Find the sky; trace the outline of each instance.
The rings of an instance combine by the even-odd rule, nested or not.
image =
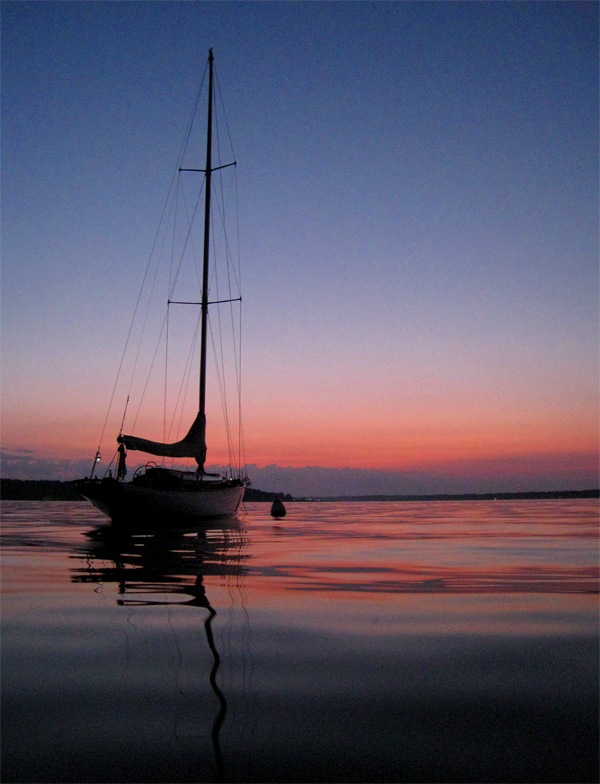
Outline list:
[[[246,460],[254,486],[304,495],[578,489],[598,486],[598,4],[581,2],[2,2],[2,476],[17,478],[73,478],[88,473],[99,439],[131,317],[189,114],[212,46],[235,152],[243,281],[243,414]],[[101,451],[112,453],[125,401],[119,399]],[[227,462],[217,437],[209,446],[208,464]]]

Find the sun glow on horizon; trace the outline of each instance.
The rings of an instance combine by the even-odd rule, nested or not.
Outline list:
[[[481,417],[470,422],[453,419],[450,411],[445,422],[439,411],[434,418],[391,420],[387,423],[366,413],[362,420],[350,416],[327,420],[322,416],[316,421],[311,412],[298,412],[287,422],[275,408],[270,416],[246,417],[244,427],[245,461],[258,465],[347,467],[396,471],[432,469],[436,467],[517,458],[522,462],[530,458],[535,462],[537,455],[546,455],[550,461],[561,455],[585,455],[585,463],[589,468],[591,457],[598,454],[597,415],[572,414],[550,420],[514,416],[512,420]],[[35,421],[25,412],[5,412],[2,424],[4,451],[29,450],[37,455],[59,459],[84,459],[93,456],[98,446],[101,417],[91,418],[75,403],[67,416],[47,410]],[[207,422],[208,462],[226,465],[230,462],[228,445],[219,412],[213,411]],[[136,429],[136,434],[159,440],[163,439],[163,424],[161,416],[144,420]],[[106,429],[101,444],[103,454],[115,449],[119,423],[113,420]],[[238,454],[237,435],[234,426],[234,455]]]

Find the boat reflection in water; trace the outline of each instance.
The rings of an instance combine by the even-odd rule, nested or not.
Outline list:
[[[147,607],[159,605],[196,607],[207,611],[204,627],[207,642],[213,661],[208,677],[209,684],[219,703],[212,727],[211,736],[217,772],[217,781],[225,781],[225,769],[219,735],[228,710],[226,697],[216,681],[221,661],[213,636],[212,623],[218,612],[210,604],[203,581],[205,575],[240,577],[244,573],[245,549],[246,542],[242,528],[236,518],[224,520],[220,518],[214,522],[203,520],[201,525],[179,529],[136,526],[126,529],[103,525],[93,529],[86,534],[88,541],[84,550],[88,568],[73,570],[72,581],[96,583],[99,587],[111,582],[118,585],[117,604],[122,607]]]

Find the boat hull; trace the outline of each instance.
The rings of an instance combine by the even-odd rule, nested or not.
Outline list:
[[[145,520],[163,521],[167,524],[182,520],[196,520],[235,516],[243,497],[245,488],[243,483],[233,482],[205,482],[179,489],[156,488],[121,482],[109,479],[86,479],[78,480],[73,483],[76,489],[95,506],[114,520],[135,522]]]

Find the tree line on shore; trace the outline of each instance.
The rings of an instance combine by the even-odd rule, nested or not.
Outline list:
[[[577,498],[599,498],[600,493],[599,489],[528,492],[468,494],[406,495],[341,496],[328,498],[294,498],[288,494],[263,491],[247,486],[244,500],[251,502],[272,502],[277,499],[287,502],[294,501],[319,501],[323,500],[340,501],[407,501],[430,500],[507,500]],[[29,500],[33,501],[44,500],[83,501],[82,497],[73,486],[71,482],[52,480],[22,480],[4,478],[0,480],[0,497],[4,500]]]

